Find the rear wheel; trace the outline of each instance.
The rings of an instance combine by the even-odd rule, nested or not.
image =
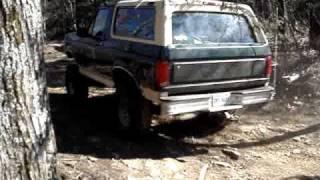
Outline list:
[[[147,131],[150,126],[152,114],[150,109],[151,103],[143,98],[140,92],[129,83],[125,81],[117,82],[118,111],[118,116],[120,129],[130,133],[140,134]]]
[[[81,74],[80,75],[79,68],[77,65],[69,65],[67,68],[66,72],[65,81],[67,93],[73,100],[79,101],[83,101],[87,99],[88,97],[88,82],[86,77]]]

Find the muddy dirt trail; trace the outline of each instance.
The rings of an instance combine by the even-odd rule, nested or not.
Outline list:
[[[61,54],[47,53],[48,89],[50,95],[52,118],[55,126],[58,148],[58,169],[62,179],[88,180],[93,179],[101,180],[108,179],[174,179],[189,180],[198,179],[202,180],[227,179],[271,179],[300,180],[320,180],[320,116],[319,99],[315,98],[307,103],[296,101],[293,105],[285,103],[280,98],[262,108],[252,107],[246,110],[238,121],[232,122],[225,127],[221,127],[205,118],[201,117],[190,120],[154,125],[149,133],[139,139],[129,138],[115,129],[116,113],[116,99],[109,89],[91,89],[90,97],[87,102],[75,103],[66,96],[64,88],[64,76],[65,66],[72,62]]]

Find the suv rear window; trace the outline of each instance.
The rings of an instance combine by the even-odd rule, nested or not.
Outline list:
[[[172,26],[173,30],[173,44],[199,44],[222,43],[253,43],[257,41],[254,36],[251,28],[247,20],[244,16],[233,14],[218,13],[206,12],[177,12],[173,14],[172,20],[173,24]]]
[[[147,8],[140,7],[142,8],[126,7],[120,7],[122,8],[118,8],[115,24],[114,32],[116,35],[130,37],[145,39],[150,40],[154,40],[154,31],[155,13],[155,9],[153,8],[145,7]]]

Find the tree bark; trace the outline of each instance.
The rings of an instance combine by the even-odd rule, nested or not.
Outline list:
[[[260,16],[266,19],[270,17],[272,14],[272,1],[270,0],[256,0],[256,7]]]
[[[56,161],[55,157],[56,151],[55,138],[52,124],[50,119],[45,79],[43,55],[43,28],[42,23],[41,0],[0,0],[0,25],[1,35],[3,39],[3,45],[0,52],[0,146],[0,179],[3,180],[35,180],[56,179],[56,174],[55,165]]]
[[[317,3],[313,3],[313,9],[311,10],[310,17],[310,42],[311,46],[315,49],[320,50],[320,11],[319,13],[320,8],[320,4],[319,2]]]

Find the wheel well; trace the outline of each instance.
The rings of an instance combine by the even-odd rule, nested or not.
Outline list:
[[[116,87],[118,83],[124,83],[130,87],[136,90],[140,93],[140,88],[138,83],[134,76],[129,72],[126,70],[122,68],[115,68],[112,73],[113,73],[113,79],[115,83]]]

